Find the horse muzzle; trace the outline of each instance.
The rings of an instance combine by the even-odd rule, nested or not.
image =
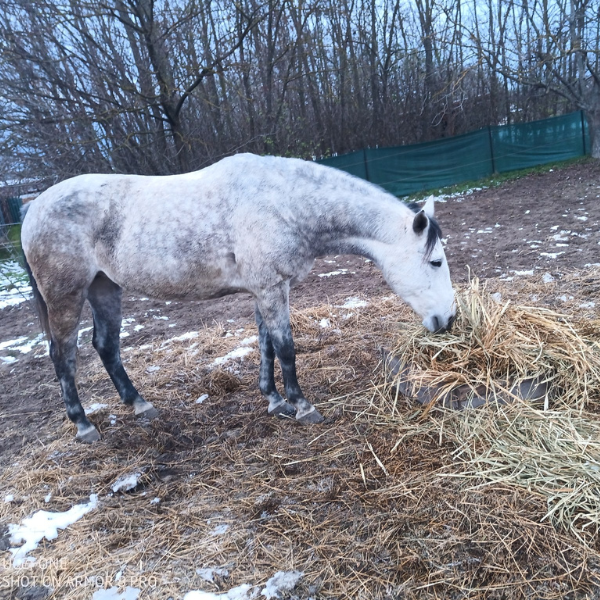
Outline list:
[[[423,325],[430,331],[434,333],[447,333],[451,328],[457,316],[453,315],[447,319],[435,315],[423,322]]]

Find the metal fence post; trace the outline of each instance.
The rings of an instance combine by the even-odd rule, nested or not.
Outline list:
[[[365,169],[366,180],[370,182],[370,179],[368,166],[367,153],[366,148],[363,148],[363,157]]]
[[[492,174],[496,173],[495,161],[493,143],[493,139],[491,131],[491,127],[488,125],[487,130],[488,128],[488,134],[490,149],[491,162],[492,170]]]
[[[586,146],[585,133],[585,128],[584,111],[580,109],[581,120],[582,140],[583,151],[583,155],[585,156],[587,152]]]

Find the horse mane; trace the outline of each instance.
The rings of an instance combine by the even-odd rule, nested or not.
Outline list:
[[[427,236],[425,248],[425,260],[429,260],[438,240],[442,238],[442,230],[436,219],[428,216],[429,226],[427,229]],[[422,209],[415,201],[407,205],[414,213],[418,213]]]

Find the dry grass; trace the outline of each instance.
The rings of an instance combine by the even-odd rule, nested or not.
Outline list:
[[[92,447],[74,443],[72,427],[55,415],[56,439],[46,447],[34,444],[0,474],[0,501],[7,492],[15,495],[14,503],[0,503],[0,524],[14,523],[38,509],[64,510],[98,492],[100,507],[33,553],[38,559],[37,571],[53,580],[56,598],[89,600],[94,589],[94,576],[103,576],[103,585],[136,585],[145,598],[179,598],[192,588],[223,592],[240,583],[262,584],[278,570],[301,570],[305,574],[294,594],[299,598],[592,598],[600,583],[597,531],[598,427],[595,371],[594,322],[581,326],[573,316],[559,317],[558,312],[498,305],[479,290],[481,303],[463,316],[454,334],[437,339],[423,334],[408,311],[396,299],[380,298],[359,310],[326,305],[293,313],[299,372],[306,394],[329,419],[322,427],[305,428],[269,418],[256,387],[258,353],[216,369],[210,363],[238,345],[241,338],[255,333],[250,327],[238,337],[225,337],[223,327],[206,328],[192,341],[153,344],[154,348],[125,352],[132,378],[161,412],[161,419],[144,428],[113,398],[93,394],[107,376],[96,363],[84,375],[80,386],[85,397],[111,405],[93,417],[104,439]],[[493,381],[499,373],[518,377],[552,370],[553,398],[550,410],[518,404],[459,412],[425,408],[395,394],[385,380],[377,349],[393,340],[420,365],[423,379],[454,375],[456,381]],[[136,471],[142,474],[138,488],[114,495],[109,488],[120,475]],[[209,584],[195,573],[199,567],[221,567],[231,574]],[[520,338],[536,338],[545,350],[536,361],[535,349]],[[549,297],[571,283],[556,281]],[[468,323],[481,324],[477,334],[467,335]],[[207,392],[210,397],[199,405],[195,399]],[[218,525],[229,525],[226,533],[215,533]],[[456,371],[449,371],[446,361],[456,361]],[[505,299],[511,293],[496,282]],[[9,567],[0,576],[20,573]]]

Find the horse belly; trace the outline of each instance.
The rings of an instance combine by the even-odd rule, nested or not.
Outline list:
[[[247,290],[237,271],[236,266],[227,259],[207,261],[193,260],[167,255],[129,256],[128,262],[119,261],[119,264],[105,264],[102,269],[106,275],[127,291],[165,300],[201,300],[219,297]]]

